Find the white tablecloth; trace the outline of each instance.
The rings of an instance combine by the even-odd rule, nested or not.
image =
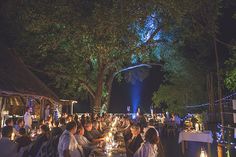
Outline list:
[[[179,138],[178,142],[181,143],[183,141],[193,141],[200,142],[211,143],[213,142],[212,133],[211,131],[195,132],[191,132],[181,131],[179,134]]]

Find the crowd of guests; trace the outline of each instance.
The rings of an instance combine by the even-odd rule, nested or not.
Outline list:
[[[126,150],[126,157],[155,157],[161,154],[161,148],[159,134],[155,126],[155,120],[147,120],[147,118],[141,114],[134,119],[126,115],[115,116],[110,114],[103,114],[102,116],[89,114],[84,114],[80,117],[77,115],[71,115],[63,114],[58,120],[54,120],[49,113],[48,117],[44,120],[40,120],[37,125],[33,125],[31,120],[29,118],[30,112],[27,107],[25,115],[23,119],[18,119],[15,125],[13,119],[8,118],[5,122],[5,126],[1,129],[0,150],[0,156],[3,157],[26,156],[33,157],[80,157],[95,156],[104,148],[105,138],[111,127],[111,125],[117,118],[117,125],[116,123],[117,132],[122,133]]]

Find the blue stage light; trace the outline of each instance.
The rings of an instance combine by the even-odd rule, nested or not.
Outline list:
[[[137,113],[139,102],[140,104],[141,90],[142,83],[138,81],[132,86],[131,94],[132,96],[132,113]]]

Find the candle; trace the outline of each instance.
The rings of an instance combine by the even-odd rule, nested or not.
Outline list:
[[[15,135],[14,131],[11,135],[11,140],[14,140],[15,136]]]
[[[112,133],[110,132],[109,131],[108,136],[111,138],[112,137]]]
[[[109,142],[109,137],[107,137],[105,138],[106,142]]]
[[[195,125],[195,130],[198,131],[199,131],[199,124],[197,122]]]

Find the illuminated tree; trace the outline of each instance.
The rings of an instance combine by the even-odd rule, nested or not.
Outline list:
[[[227,69],[226,76],[224,82],[225,80],[225,84],[228,89],[232,91],[235,91],[236,87],[236,71],[235,67],[236,63],[236,44],[234,43],[232,43],[232,45],[231,50],[232,54],[231,58],[226,61],[226,64],[228,68]]]
[[[164,67],[164,71],[167,72],[165,78],[166,78],[165,83],[162,84],[159,90],[154,93],[153,97],[153,101],[157,106],[162,105],[159,103],[163,102],[167,103],[169,107],[169,111],[182,113],[186,110],[185,105],[193,105],[207,102],[207,82],[206,77],[209,72],[215,72],[215,63],[210,60],[215,53],[214,46],[214,40],[217,34],[218,27],[217,26],[217,20],[219,15],[220,1],[214,0],[210,0],[208,1],[197,1],[200,3],[196,6],[190,6],[189,9],[190,10],[189,15],[184,18],[181,26],[176,29],[182,33],[175,34],[174,39],[177,40],[174,45],[169,46],[166,51],[162,53],[162,60],[165,62]]]
[[[132,64],[158,62],[164,58],[159,57],[165,54],[165,48],[160,45],[168,47],[179,42],[180,34],[184,32],[182,25],[185,25],[187,19],[191,19],[193,13],[195,13],[197,8],[202,7],[202,3],[197,3],[194,1],[185,0],[180,3],[175,0],[123,0],[117,1],[109,0],[107,1],[103,0],[95,1],[91,0],[71,1],[66,0],[48,1],[43,1],[33,0],[28,2],[22,1],[6,2],[5,9],[14,14],[14,18],[11,19],[14,26],[18,28],[18,37],[14,45],[32,71],[45,80],[49,86],[54,88],[61,97],[76,97],[82,94],[84,97],[86,92],[92,101],[95,110],[97,111],[101,106],[102,101],[107,101],[107,97],[109,98],[112,80],[115,74],[122,69]],[[195,29],[184,33],[185,34],[197,31]],[[187,21],[188,24],[194,25],[193,21]],[[135,60],[136,58],[137,62],[131,62]]]

